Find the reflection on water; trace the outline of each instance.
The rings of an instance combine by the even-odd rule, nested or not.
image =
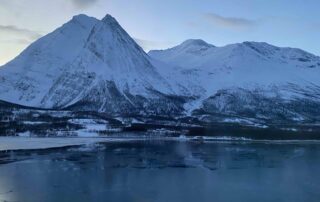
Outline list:
[[[206,143],[163,141],[139,141],[137,142],[108,143],[83,147],[59,149],[43,151],[18,152],[0,153],[0,201],[21,201],[26,202],[61,201],[119,201],[123,202],[164,201],[229,201],[286,201],[290,202],[311,201],[319,202],[320,198],[320,177],[318,173],[320,169],[320,144],[279,144],[245,143]]]

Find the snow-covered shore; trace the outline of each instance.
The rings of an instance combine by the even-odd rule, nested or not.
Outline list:
[[[65,138],[67,137],[59,138],[61,137],[53,138],[46,138],[24,137],[0,137],[0,151],[15,150],[22,150],[39,149],[43,149],[56,148],[70,146],[77,146],[81,145],[92,144],[102,142],[125,141],[135,140],[136,139],[126,138],[127,139],[121,138],[78,138],[80,137],[74,138]]]

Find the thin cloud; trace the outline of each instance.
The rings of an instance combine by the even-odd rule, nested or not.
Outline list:
[[[138,45],[140,45],[145,51],[149,51],[151,50],[164,48],[173,44],[170,44],[172,43],[166,42],[152,41],[138,38],[134,38],[134,39]]]
[[[4,43],[5,45],[5,43],[10,44],[21,44],[23,45],[32,43],[30,42],[32,41],[25,39],[14,39],[16,40],[12,39],[10,40],[0,40],[0,43]]]
[[[91,6],[97,2],[99,0],[71,0],[74,5],[78,8],[86,8]]]
[[[233,17],[227,17],[221,16],[217,14],[213,13],[208,13],[204,14],[204,16],[208,21],[216,25],[223,27],[235,29],[249,28],[255,26],[256,24],[256,22],[255,21],[243,18]]]
[[[157,47],[157,43],[153,41],[146,40],[137,38],[134,38],[134,39],[138,45],[139,45],[145,50],[150,50],[154,48],[156,45]]]
[[[10,34],[10,36],[15,35],[15,36],[21,38],[17,40],[21,42],[22,40],[26,41],[30,41],[30,42],[35,40],[41,37],[42,35],[39,33],[38,32],[27,29],[16,27],[18,26],[10,25],[0,25],[0,31],[1,33]]]

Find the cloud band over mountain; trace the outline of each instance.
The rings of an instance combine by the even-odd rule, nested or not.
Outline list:
[[[224,27],[236,29],[241,28],[248,28],[252,27],[256,25],[256,23],[255,21],[243,18],[235,17],[227,17],[223,16],[213,13],[207,13],[203,15],[208,21],[216,25],[218,25]]]
[[[91,6],[97,2],[99,0],[71,0],[74,5],[79,8],[86,8]]]
[[[18,27],[13,25],[0,25],[0,32],[8,33],[12,35],[15,35],[21,42],[21,38],[22,38],[26,41],[33,41],[41,37],[42,35],[39,33],[35,31],[23,28]]]

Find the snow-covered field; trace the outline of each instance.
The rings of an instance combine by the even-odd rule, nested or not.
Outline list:
[[[103,142],[122,141],[126,141],[137,140],[137,138],[82,138],[44,138],[24,137],[0,137],[0,151],[13,150],[19,150],[42,149],[56,148],[70,146],[88,145]]]

